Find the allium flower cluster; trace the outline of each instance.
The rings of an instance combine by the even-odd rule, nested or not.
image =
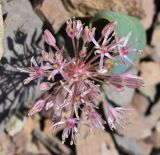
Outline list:
[[[116,22],[111,22],[104,27],[98,40],[95,39],[95,29],[84,25],[80,20],[68,20],[67,24],[66,31],[73,44],[74,57],[65,56],[63,47],[59,48],[54,37],[49,30],[45,30],[44,34],[44,38],[47,44],[54,48],[55,52],[50,52],[42,51],[41,65],[38,64],[33,56],[31,59],[31,67],[25,68],[17,68],[22,72],[28,73],[29,77],[24,80],[24,85],[36,79],[38,80],[38,89],[45,91],[51,90],[51,93],[42,99],[37,101],[30,111],[28,115],[31,116],[34,114],[43,110],[49,110],[54,111],[52,118],[53,123],[52,128],[55,128],[60,125],[64,126],[62,137],[63,143],[71,134],[71,144],[75,143],[75,134],[79,133],[80,126],[85,125],[91,129],[95,128],[104,130],[105,121],[102,119],[101,115],[97,113],[95,109],[96,108],[95,102],[98,98],[104,100],[104,98],[100,89],[101,84],[105,84],[110,86],[110,88],[116,91],[123,91],[125,87],[134,88],[140,87],[143,83],[143,80],[135,75],[130,74],[112,75],[110,71],[114,62],[116,57],[120,56],[123,64],[134,63],[129,59],[128,54],[135,52],[141,52],[140,50],[132,49],[128,42],[131,32],[127,36],[119,37],[115,32]],[[107,107],[108,113],[108,123],[111,129],[115,129],[117,124],[118,125],[122,126],[121,121],[123,118],[123,114],[124,108],[113,108],[108,103]],[[61,91],[65,92],[62,103],[58,105],[55,102],[57,96]],[[71,112],[68,118],[63,118],[63,110]]]

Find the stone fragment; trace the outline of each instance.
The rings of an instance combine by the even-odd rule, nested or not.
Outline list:
[[[24,117],[21,119],[14,115],[13,115],[7,123],[5,129],[10,136],[13,136],[17,133],[21,132],[24,127],[24,126],[26,122],[26,117]]]
[[[0,60],[3,54],[3,46],[2,42],[4,30],[3,25],[2,11],[1,5],[0,3]]]
[[[123,13],[139,17],[140,18],[144,17],[144,12],[142,4],[142,2],[137,0],[131,0],[133,1],[127,0],[122,0],[124,1],[118,0],[99,0],[97,4],[97,1],[95,0],[75,0],[77,1],[71,0],[63,0],[61,1],[65,4],[64,5],[69,12],[71,16],[76,16],[80,17],[93,16],[98,13],[101,12],[108,11],[123,12]],[[133,10],[135,11],[132,11]]]
[[[156,102],[158,103],[155,103],[151,110],[151,114],[154,115],[160,116],[160,112],[159,114],[160,110],[160,100],[158,101]]]
[[[67,11],[65,9],[61,1],[62,0],[42,0],[44,1],[40,4],[36,5],[37,1],[35,1],[35,9],[37,13],[41,18],[43,20],[47,20],[52,27],[55,33],[58,32],[62,25],[69,19],[69,15]]]
[[[0,135],[0,155],[15,155],[15,147],[9,136],[5,133],[3,132],[1,132]]]
[[[155,104],[157,105],[152,108],[150,115],[146,116],[145,117],[141,115],[135,110],[131,111],[130,114],[125,114],[128,120],[128,124],[125,125],[125,129],[119,128],[117,130],[118,133],[126,137],[131,138],[138,140],[142,140],[142,139],[150,137],[152,134],[152,129],[155,128],[156,125],[158,120],[160,119],[160,115],[159,110],[160,112],[160,108],[159,104]],[[131,106],[130,108],[132,108]]]
[[[146,111],[149,105],[149,102],[147,98],[143,95],[139,93],[135,93],[133,97],[133,99],[131,103],[131,104],[139,114],[144,115],[144,114]]]
[[[138,143],[133,139],[128,138],[126,137],[122,137],[116,134],[114,134],[114,137],[116,142],[119,149],[128,154],[133,155],[144,155],[145,153],[144,151]]]
[[[39,141],[35,142],[37,143],[38,149],[40,154],[45,155],[52,155],[52,153]]]
[[[32,131],[35,129],[39,129],[40,127],[40,122],[39,124],[40,119],[39,115],[35,115],[32,117],[28,117],[26,121],[25,125],[22,132],[23,132],[24,135],[27,140],[31,140],[32,136]]]
[[[27,139],[24,134],[23,132],[20,132],[18,133],[13,136],[14,147],[15,145],[16,150],[16,154],[20,155],[24,153],[22,152],[25,152],[27,143]]]
[[[140,65],[140,69],[141,75],[143,78],[146,86],[153,85],[154,85],[160,82],[160,63],[158,62],[142,62]]]
[[[145,29],[151,28],[149,27],[151,26],[153,19],[153,17],[155,13],[155,9],[154,0],[142,0],[143,9],[144,9],[145,16],[141,21],[141,22]]]
[[[151,85],[149,86],[145,85],[144,87],[139,88],[140,92],[150,99],[152,102],[154,101],[156,93],[156,89],[155,85]]]
[[[150,155],[153,147],[153,144],[147,141],[147,142],[144,140],[140,140],[142,141],[138,141],[138,143],[143,150],[145,155]]]
[[[63,154],[68,155],[72,154],[72,153],[71,149],[66,146],[66,145],[61,143],[61,141],[57,138],[53,136],[49,136],[39,130],[38,131],[37,129],[33,131],[33,136],[37,139],[49,149],[53,154]]]
[[[125,90],[121,92],[117,92],[110,87],[106,85],[103,86],[104,92],[108,98],[110,100],[115,103],[115,104],[119,106],[123,106],[128,105],[131,101],[133,97],[135,91],[134,89],[126,88],[125,89]]]
[[[156,26],[158,27],[155,27],[152,37],[152,39],[151,44],[157,49],[155,50],[160,50],[160,41],[159,43],[160,38],[159,33],[160,35],[160,26]]]
[[[158,24],[158,27],[157,25],[153,31],[152,40],[151,41],[151,45],[153,45],[155,51],[154,52],[152,55],[153,60],[160,62],[160,44],[159,39],[160,41],[160,34],[159,36],[160,32],[160,27]]]
[[[154,131],[152,135],[152,137],[151,135],[149,139],[150,143],[152,143],[155,148],[160,148],[160,132],[156,131]]]
[[[26,152],[29,154],[39,154],[39,151],[37,145],[31,141],[28,141],[27,144],[26,148]]]
[[[89,133],[87,127],[83,126],[81,129],[80,134],[82,136],[77,136],[77,148],[76,146],[77,155],[87,154],[88,155],[98,154],[101,155],[109,154],[114,155],[118,155],[118,153],[116,149],[113,141],[109,133],[101,131],[95,130],[94,133]]]
[[[124,114],[124,115],[127,120],[125,124],[124,123],[125,129],[119,127],[118,129],[117,127],[117,132],[122,135],[129,138],[137,139],[137,140],[145,138],[150,136],[151,134],[151,130],[153,126],[153,125],[151,126],[150,122],[143,117],[145,116],[140,115],[137,111],[133,109],[133,110],[129,112]],[[130,107],[128,108],[132,108],[134,107]],[[155,121],[154,122],[155,124]]]
[[[33,83],[26,86],[23,85],[23,80],[27,77],[26,74],[20,73],[17,69],[17,67],[25,67],[30,66],[30,60],[33,55],[37,58],[41,52],[40,47],[42,50],[44,46],[43,44],[44,42],[42,38],[42,31],[43,23],[35,13],[32,8],[30,2],[26,0],[14,1],[10,1],[2,0],[2,10],[8,14],[5,20],[4,25],[5,29],[3,42],[4,48],[4,55],[1,60],[0,65],[0,73],[1,77],[3,77],[0,81],[0,102],[1,100],[0,109],[1,116],[0,119],[0,130],[3,130],[5,122],[11,115],[21,107],[28,106],[30,102],[34,100],[41,95],[36,88],[36,84]]]

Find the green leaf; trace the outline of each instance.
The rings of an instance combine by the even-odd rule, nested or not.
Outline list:
[[[126,36],[129,32],[132,32],[129,42],[132,46],[133,44],[132,48],[135,49],[139,50],[143,50],[146,44],[146,35],[145,31],[143,27],[137,18],[122,14],[123,13],[113,12],[103,12],[105,13],[100,13],[95,16],[91,21],[91,22],[94,26],[95,23],[102,22],[102,20],[109,21],[109,22],[113,21],[117,21],[116,29],[115,30],[118,35],[122,37]],[[113,68],[111,72],[114,74],[121,74],[127,72],[132,66],[131,64],[127,63],[127,65],[118,63],[119,64],[115,63],[114,64]],[[128,56],[133,62],[136,61],[139,56],[139,54],[135,53],[133,54],[131,54]],[[116,58],[116,62],[118,62],[120,61],[120,57],[119,56]]]

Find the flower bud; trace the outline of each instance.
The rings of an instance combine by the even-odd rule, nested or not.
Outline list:
[[[43,108],[45,104],[45,101],[43,100],[38,100],[31,109],[28,114],[28,116],[31,116],[38,112],[40,112]]]
[[[40,90],[50,90],[52,88],[53,84],[49,82],[44,82],[40,84]]]
[[[49,30],[45,30],[44,33],[44,38],[47,44],[54,47],[56,46],[56,41],[54,37],[50,31]]]

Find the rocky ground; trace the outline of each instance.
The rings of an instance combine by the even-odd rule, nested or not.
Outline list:
[[[0,155],[56,155],[60,154],[69,155],[73,154],[82,155],[160,155],[160,12],[160,0],[145,0],[141,1],[135,0],[127,0],[123,1],[117,0],[99,0],[99,2],[92,0],[76,1],[68,0],[1,0],[4,24],[4,55],[0,62]],[[37,92],[34,85],[23,86],[22,82],[25,76],[18,72],[15,68],[29,65],[29,60],[32,55],[40,56],[40,49],[46,48],[42,35],[45,28],[52,30],[58,36],[63,29],[61,28],[67,19],[71,16],[85,17],[94,16],[96,12],[108,10],[120,11],[124,13],[138,17],[145,28],[147,35],[147,45],[140,59],[137,63],[138,69],[132,69],[144,78],[145,83],[144,87],[134,91],[127,90],[121,94],[113,92],[106,87],[105,88],[109,95],[108,98],[117,105],[131,107],[135,109],[129,116],[130,122],[126,125],[126,129],[119,129],[115,132],[110,131],[106,125],[106,132],[95,131],[95,134],[89,135],[84,127],[81,132],[81,136],[77,138],[77,146],[62,145],[61,140],[61,136],[62,128],[55,132],[50,129],[51,124],[50,120],[41,113],[31,117],[27,117],[27,112],[29,108],[41,94]],[[64,40],[61,37],[59,39]]]

